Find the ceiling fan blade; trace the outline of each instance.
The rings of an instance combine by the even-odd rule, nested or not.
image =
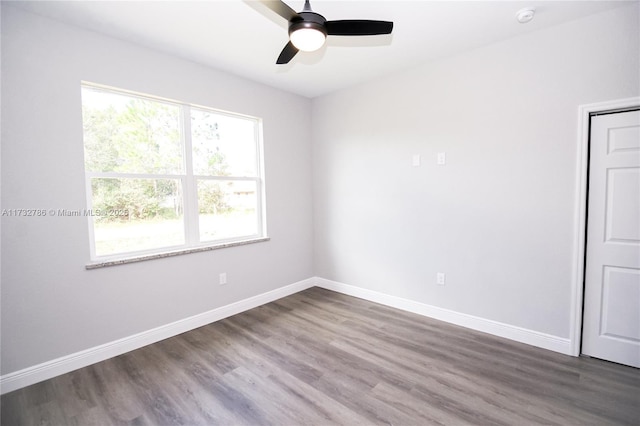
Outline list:
[[[299,50],[289,41],[285,46],[279,56],[276,62],[276,64],[286,64],[297,54]]]
[[[326,21],[326,27],[328,35],[349,36],[379,35],[384,34],[391,34],[393,27],[393,22],[386,21],[366,20],[338,20],[334,21]]]
[[[286,4],[280,0],[260,0],[263,4],[276,13],[282,17],[289,21],[294,17],[298,15],[293,9]]]

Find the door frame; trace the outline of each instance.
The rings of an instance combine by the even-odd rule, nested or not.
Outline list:
[[[576,175],[576,203],[574,217],[574,257],[570,321],[570,335],[571,355],[576,356],[581,355],[582,329],[584,303],[584,278],[586,262],[586,231],[588,191],[588,178],[590,135],[590,118],[592,114],[602,112],[611,112],[640,106],[640,97],[632,97],[623,99],[580,105],[578,109],[578,129]]]

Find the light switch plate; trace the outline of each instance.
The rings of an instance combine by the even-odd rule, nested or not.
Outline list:
[[[439,152],[437,155],[437,164],[440,165],[445,165],[446,163],[446,153],[444,152]]]
[[[421,162],[421,158],[420,154],[414,154],[412,157],[412,165],[415,167],[420,166]]]

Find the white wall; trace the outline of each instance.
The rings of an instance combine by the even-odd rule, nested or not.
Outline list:
[[[569,338],[577,195],[576,178],[578,105],[639,95],[639,16],[637,3],[434,62],[313,100],[313,133],[315,260],[316,275],[330,280],[561,338]],[[436,272],[447,273],[445,287],[435,286]],[[446,152],[447,166],[436,166],[437,152]],[[419,167],[411,166],[412,154],[421,154],[424,163]]]
[[[87,271],[84,266],[89,260],[88,226],[85,217],[2,218],[1,372],[5,374],[141,332],[302,280],[313,276],[310,135],[310,100],[126,43],[67,26],[3,5],[2,13],[2,208],[82,209],[85,205],[80,80],[84,80],[264,118],[264,134],[269,242]],[[227,272],[229,284],[221,287],[216,284],[219,272]]]

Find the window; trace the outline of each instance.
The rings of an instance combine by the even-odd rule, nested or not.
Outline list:
[[[92,261],[117,260],[153,254],[193,249],[262,238],[265,232],[263,212],[264,199],[261,160],[261,123],[259,119],[83,83],[82,88],[82,104],[86,182],[88,207],[84,214],[89,218]]]

